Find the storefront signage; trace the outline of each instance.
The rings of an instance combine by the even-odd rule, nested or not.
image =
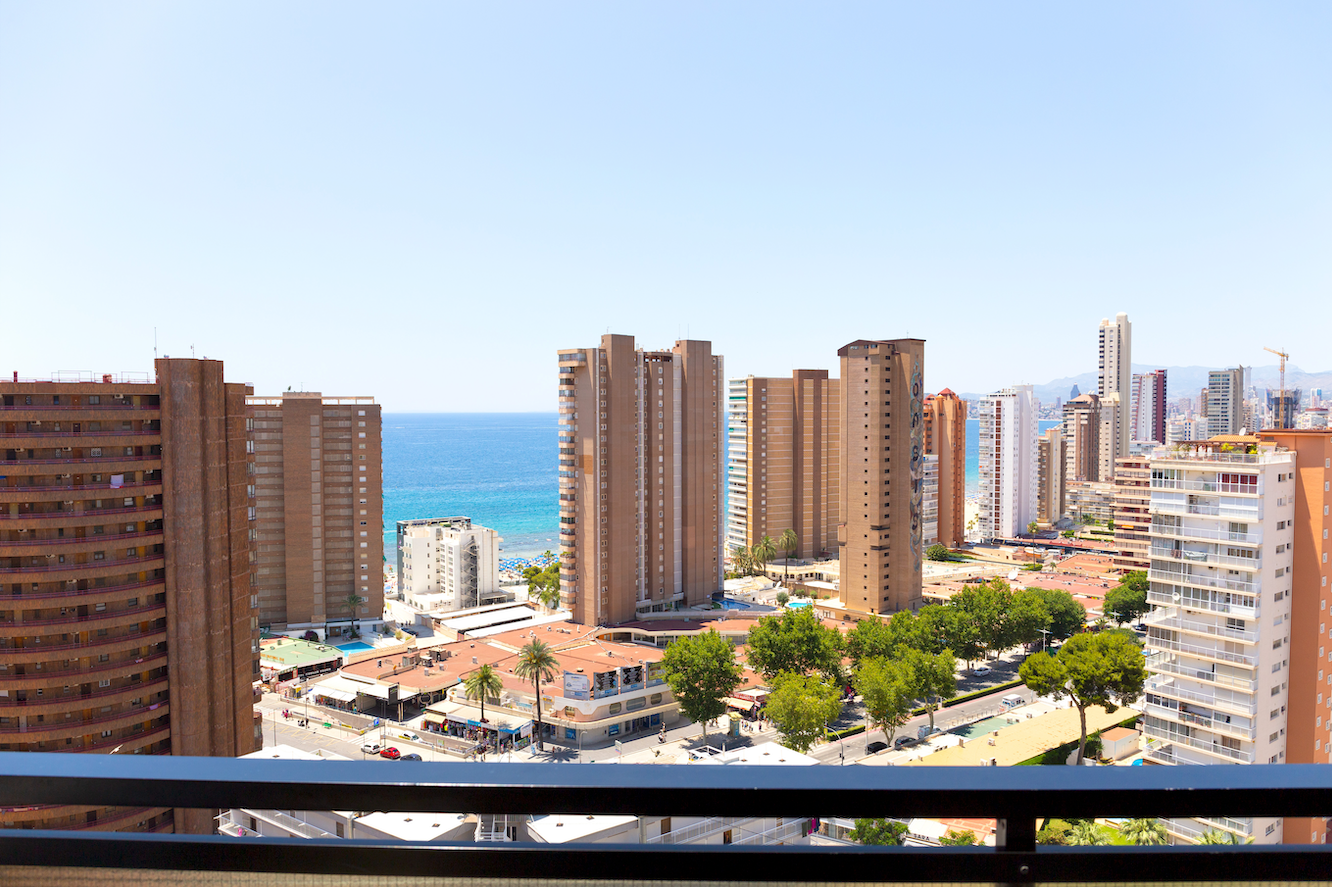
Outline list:
[[[588,675],[564,672],[564,698],[576,700],[588,700],[590,693],[590,681]]]

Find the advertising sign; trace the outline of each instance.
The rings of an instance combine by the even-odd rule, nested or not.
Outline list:
[[[565,672],[563,676],[564,680],[564,698],[575,700],[588,700],[590,696],[590,678],[585,674]]]

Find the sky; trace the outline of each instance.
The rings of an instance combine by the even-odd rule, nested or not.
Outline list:
[[[633,334],[645,348],[668,348],[678,338],[710,339],[732,375],[787,375],[793,367],[836,367],[836,349],[857,338],[926,338],[926,388],[980,391],[1094,371],[1098,320],[1129,312],[1135,363],[1212,366],[1273,363],[1263,346],[1282,347],[1308,372],[1332,369],[1325,345],[1332,278],[1332,69],[1326,52],[1332,6],[1318,3],[502,3],[0,3],[0,373],[43,378],[58,370],[150,371],[153,353],[224,359],[227,377],[270,395],[290,388],[375,397],[390,411],[554,411],[557,349],[595,345],[606,331]]]

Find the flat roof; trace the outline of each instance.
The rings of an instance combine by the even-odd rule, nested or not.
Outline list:
[[[457,631],[465,632],[518,621],[537,615],[533,608],[523,603],[497,605],[494,609],[453,618],[440,619],[441,626]]]
[[[481,721],[481,709],[476,705],[445,700],[441,700],[424,710],[448,719],[476,724]],[[485,712],[485,719],[488,726],[494,729],[516,732],[526,725],[531,723],[532,719],[512,713],[495,705],[490,705]]]
[[[638,818],[634,816],[608,815],[556,814],[534,817],[528,824],[528,831],[541,842],[551,844],[575,842],[582,841],[589,837],[609,830],[626,829],[630,826],[636,826]]]
[[[427,842],[440,840],[456,832],[470,821],[468,815],[459,813],[373,812],[356,817],[356,826],[364,826],[405,841]]]
[[[261,641],[260,656],[261,664],[271,663],[270,667],[278,668],[301,667],[328,661],[345,659],[346,652],[329,645],[290,637],[280,637]]]

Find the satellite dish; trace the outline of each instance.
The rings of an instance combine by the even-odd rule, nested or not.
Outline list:
[[[1178,592],[1172,593],[1172,598],[1173,602],[1178,603],[1181,601],[1181,596]]]

